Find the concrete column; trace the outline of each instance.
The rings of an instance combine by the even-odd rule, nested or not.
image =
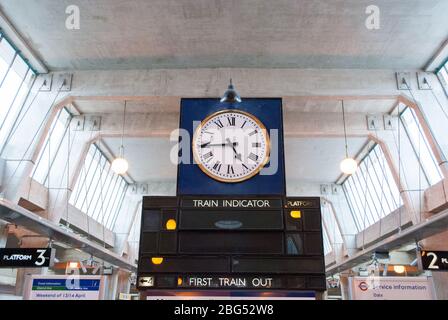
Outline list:
[[[130,283],[129,279],[130,277],[130,273],[124,270],[119,269],[117,273],[118,273],[117,289],[116,292],[115,299],[117,299],[119,294],[122,293],[130,293]]]
[[[46,272],[46,268],[21,268],[17,270],[16,286],[15,295],[19,296],[23,296],[24,290],[25,279],[27,275],[38,274],[43,274]],[[44,237],[37,236],[30,234],[26,234],[25,231],[20,239],[20,248],[46,248],[49,243],[49,239]]]
[[[107,277],[107,281],[105,284],[105,290],[104,299],[107,300],[116,300],[117,298],[117,294],[118,276],[119,278],[118,270],[114,270],[113,274],[108,276]]]
[[[340,282],[342,298],[344,300],[350,300],[349,290],[349,275],[344,273],[345,274],[341,273],[340,276]]]
[[[4,222],[0,221],[0,248],[5,248],[8,236],[7,224]]]

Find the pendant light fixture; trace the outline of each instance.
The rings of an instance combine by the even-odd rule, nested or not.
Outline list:
[[[351,175],[355,173],[358,167],[358,163],[353,158],[349,157],[348,152],[348,147],[346,130],[345,111],[344,105],[344,101],[342,99],[342,109],[343,121],[344,129],[345,149],[345,158],[340,164],[340,169],[344,174]]]
[[[230,83],[227,90],[225,92],[220,101],[222,103],[241,103],[242,99],[241,98],[234,88],[232,81],[232,79],[230,79]]]
[[[123,175],[126,173],[129,167],[128,161],[124,158],[124,147],[123,143],[125,126],[126,114],[127,101],[125,100],[123,116],[123,123],[121,140],[121,144],[119,150],[119,156],[115,158],[113,162],[112,163],[111,168],[116,174]]]

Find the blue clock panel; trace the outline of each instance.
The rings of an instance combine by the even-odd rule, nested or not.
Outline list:
[[[244,111],[258,118],[264,125],[269,133],[274,129],[278,130],[278,143],[274,146],[275,140],[273,135],[270,136],[272,145],[270,159],[278,158],[278,164],[277,169],[273,174],[267,175],[258,174],[247,180],[236,183],[227,183],[218,181],[205,174],[193,161],[193,157],[191,147],[191,141],[189,141],[190,163],[180,163],[178,166],[177,189],[177,195],[281,195],[286,195],[285,180],[285,176],[283,132],[282,102],[281,98],[243,98],[242,103],[220,103],[219,99],[205,98],[185,98],[181,100],[180,121],[180,128],[188,131],[191,139],[193,138],[194,122],[200,122],[213,113],[223,110],[239,110]],[[181,147],[179,153],[180,157],[184,151]],[[269,167],[272,163],[268,162],[265,167]]]

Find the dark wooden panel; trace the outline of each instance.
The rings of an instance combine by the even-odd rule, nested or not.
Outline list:
[[[149,197],[143,197],[143,203],[142,205],[143,209],[156,208],[174,208],[178,206],[178,197],[168,197],[162,196],[158,197],[153,196]]]
[[[193,254],[201,253],[224,254],[283,254],[283,233],[279,232],[194,232],[186,231],[184,232],[179,232],[179,252]]]
[[[199,210],[183,209],[180,213],[180,229],[189,230],[237,229],[242,230],[283,230],[283,219],[281,210],[257,211],[251,211],[235,210],[231,211],[227,210],[211,210],[203,211]]]
[[[303,213],[303,230],[306,231],[321,231],[322,227],[321,220],[320,210],[304,210]]]
[[[188,256],[164,257],[163,263],[155,266],[151,261],[151,256],[142,256],[139,262],[139,272],[148,273],[189,273],[199,272],[210,273],[226,273],[230,272],[230,259],[227,257],[214,257]]]
[[[304,245],[305,252],[303,252],[307,255],[321,255],[323,251],[322,237],[321,233],[317,232],[311,232],[313,233],[307,232],[309,233],[303,233],[305,246]]]
[[[315,274],[324,273],[324,267],[323,257],[303,257],[291,258],[253,257],[234,257],[232,266],[233,272],[250,273],[262,273],[285,274]]]

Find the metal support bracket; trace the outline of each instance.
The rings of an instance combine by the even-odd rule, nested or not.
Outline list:
[[[330,185],[326,184],[322,184],[321,186],[320,184],[320,190],[322,195],[328,195],[330,192]]]
[[[74,116],[72,122],[72,130],[77,131],[82,131],[84,130],[85,122],[85,117],[83,116]]]
[[[85,119],[85,124],[84,126],[86,131],[99,131],[101,126],[101,117],[99,116],[87,116]]]
[[[43,82],[41,87],[40,90],[40,91],[44,92],[48,92],[51,91],[53,79],[53,75],[51,74],[43,74],[39,76],[41,77]]]
[[[395,130],[397,127],[397,123],[398,119],[396,116],[388,115],[384,115],[383,119],[384,121],[384,126],[385,130]]]
[[[379,115],[368,115],[367,118],[367,122],[368,130],[373,131],[381,130],[382,129],[381,118]]]
[[[397,85],[397,89],[400,90],[407,90],[411,89],[411,73],[409,72],[397,72],[396,75]]]
[[[429,78],[431,74],[428,72],[417,72],[417,78],[418,86],[419,90],[431,90],[430,81],[429,83]]]
[[[69,73],[61,73],[63,74],[58,74],[57,78],[58,78],[57,84],[58,83],[62,85],[60,89],[61,92],[66,92],[71,91],[72,82],[73,74]]]

